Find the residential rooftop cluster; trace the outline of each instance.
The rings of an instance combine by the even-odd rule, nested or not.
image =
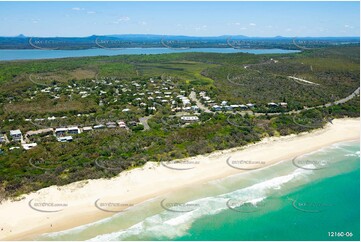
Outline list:
[[[198,94],[202,103],[203,103],[207,106],[213,111],[235,111],[250,110],[256,107],[256,104],[252,103],[242,104],[231,104],[230,105],[228,101],[222,101],[218,103],[210,97],[209,97],[205,91],[202,91],[198,93]],[[278,103],[271,102],[266,104],[269,108],[278,107],[286,108],[288,104],[286,102],[282,102]]]
[[[115,122],[110,121],[103,124],[99,124],[91,126],[87,126],[81,127],[77,126],[73,126],[54,128],[46,128],[35,130],[28,131],[23,135],[20,129],[12,130],[9,131],[9,136],[5,133],[0,133],[0,144],[2,143],[19,142],[24,149],[28,150],[38,145],[37,143],[31,142],[31,138],[36,135],[41,135],[48,136],[52,135],[60,142],[69,142],[73,140],[73,135],[79,134],[83,132],[89,132],[94,130],[120,128],[124,129],[129,130],[129,129],[125,122],[121,120],[119,120]],[[10,150],[20,148],[19,146],[10,147]],[[131,125],[135,125],[132,122]]]

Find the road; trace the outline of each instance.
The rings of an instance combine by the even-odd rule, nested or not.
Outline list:
[[[144,126],[144,130],[149,130],[150,128],[147,122],[152,116],[147,116],[139,118],[140,123]]]
[[[189,96],[190,100],[195,101],[198,107],[203,111],[207,113],[211,113],[212,111],[207,108],[209,107],[207,107],[201,103],[199,99],[196,97],[196,93],[193,91],[192,90]]]

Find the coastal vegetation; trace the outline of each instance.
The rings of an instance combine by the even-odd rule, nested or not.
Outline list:
[[[0,201],[6,197],[13,197],[53,185],[63,185],[80,180],[113,177],[122,171],[143,165],[148,161],[168,161],[254,143],[266,137],[294,134],[311,131],[332,122],[332,118],[359,117],[360,102],[357,95],[344,102],[334,103],[348,96],[360,86],[359,47],[347,46],[309,50],[293,54],[256,55],[243,53],[229,54],[207,53],[184,53],[153,55],[134,55],[89,57],[45,60],[0,62],[0,131],[6,135],[11,130],[19,129],[24,133],[33,130],[74,126],[89,126],[123,119],[129,129],[118,128],[95,130],[74,135],[72,142],[60,142],[52,135],[44,134],[32,135],[28,140],[39,145],[29,150],[17,149],[19,142],[10,140],[0,145]],[[175,111],[183,105],[179,96],[187,97],[193,94],[205,107],[198,110]],[[255,104],[253,108],[213,111],[211,104],[221,104],[222,101],[231,104]],[[196,122],[185,123],[180,120],[181,115],[195,115],[200,119]],[[206,102],[200,97],[201,92],[206,93],[213,102]],[[190,100],[192,107],[197,105],[196,100]],[[307,81],[298,81],[289,77],[299,78]],[[140,121],[146,117],[146,124]]]

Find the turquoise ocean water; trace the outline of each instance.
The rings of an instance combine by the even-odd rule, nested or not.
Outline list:
[[[35,239],[58,240],[89,240],[93,241],[124,240],[273,240],[360,240],[360,161],[359,142],[348,142],[336,144],[318,151],[297,158],[299,164],[306,164],[300,168],[291,161],[284,161],[273,166],[237,175],[205,184],[186,188],[180,192],[167,194],[133,207],[124,212],[116,214],[109,218],[90,224],[64,231],[42,235]]]

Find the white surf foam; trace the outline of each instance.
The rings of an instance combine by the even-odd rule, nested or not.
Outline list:
[[[172,239],[178,236],[184,235],[194,221],[203,216],[216,214],[228,209],[227,202],[231,199],[237,199],[242,201],[245,203],[249,203],[256,205],[264,200],[275,190],[281,189],[284,184],[301,179],[314,171],[304,170],[306,169],[296,169],[290,174],[270,179],[239,190],[213,197],[208,197],[188,202],[190,203],[199,205],[196,209],[186,212],[178,213],[169,211],[165,211],[159,214],[147,218],[141,222],[132,226],[128,229],[112,233],[100,235],[93,238],[89,241],[98,241],[121,240],[130,238],[134,239],[141,238],[154,238],[155,235],[159,238]]]

